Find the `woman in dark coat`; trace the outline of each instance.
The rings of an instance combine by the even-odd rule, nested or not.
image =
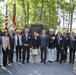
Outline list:
[[[36,36],[37,32],[35,30],[34,33],[31,39],[31,43],[32,51],[32,55],[34,63],[36,63],[36,57],[38,50],[37,52],[39,45],[38,46],[39,42],[38,44],[39,40],[39,39],[37,35]],[[36,50],[36,51],[35,52],[35,50]]]

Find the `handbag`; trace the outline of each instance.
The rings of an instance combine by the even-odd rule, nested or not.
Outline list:
[[[32,55],[38,55],[38,49],[32,49]]]

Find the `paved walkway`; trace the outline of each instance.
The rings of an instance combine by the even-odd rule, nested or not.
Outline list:
[[[0,75],[75,75],[73,72],[73,64],[69,64],[68,61],[65,63],[60,64],[56,62],[52,63],[48,63],[48,61],[46,64],[42,63],[40,63],[40,58],[41,57],[37,56],[37,63],[35,64],[32,63],[32,58],[30,58],[30,62],[31,63],[27,64],[28,63],[22,64],[18,62],[17,64],[17,62],[11,63],[13,64],[9,64],[5,69],[4,67],[0,68]],[[15,61],[15,59],[13,60]]]

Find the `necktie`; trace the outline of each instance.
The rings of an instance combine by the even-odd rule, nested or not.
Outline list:
[[[66,38],[66,35],[63,36]]]
[[[19,36],[17,36],[17,46],[19,46]]]
[[[74,37],[73,35],[72,38],[72,42],[74,38]]]
[[[13,34],[11,33],[10,32],[11,40],[13,38]]]

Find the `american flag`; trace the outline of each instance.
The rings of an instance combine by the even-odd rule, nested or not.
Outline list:
[[[13,13],[12,22],[14,26],[14,31],[18,30],[17,29],[16,22],[16,4],[14,2],[13,9]]]
[[[6,13],[5,24],[5,30],[8,30],[8,15],[7,4],[6,7]]]

